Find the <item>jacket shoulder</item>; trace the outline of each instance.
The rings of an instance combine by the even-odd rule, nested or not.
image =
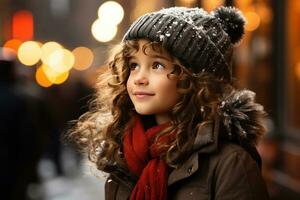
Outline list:
[[[221,162],[228,158],[235,156],[241,156],[245,158],[245,159],[249,159],[252,163],[254,160],[260,171],[261,165],[261,158],[255,146],[250,144],[243,146],[240,145],[232,142],[226,141],[222,141],[224,142],[220,142],[217,149],[214,153],[211,154],[211,162],[216,161],[214,162],[218,162],[218,160],[222,160]]]
[[[218,150],[213,153],[196,153],[193,160],[184,164],[184,170],[176,170],[176,174],[172,174],[171,176],[176,179],[169,189],[172,199],[184,199],[191,198],[191,194],[199,199],[238,199],[245,200],[264,199],[268,199],[267,191],[263,180],[261,176],[260,169],[256,162],[244,148],[234,143],[220,143]],[[189,171],[188,166],[192,166],[191,163],[197,169]]]
[[[249,154],[244,148],[237,144],[230,142],[226,142],[219,144],[219,146],[217,152],[214,154],[212,154],[212,157],[216,157],[220,158],[221,157],[225,157],[229,156],[233,154],[243,154],[247,155]]]
[[[225,143],[220,146],[219,152],[211,156],[211,164],[214,169],[211,178],[211,189],[215,199],[247,199],[251,200],[258,199],[269,199],[266,187],[263,179],[261,175],[260,167],[252,156],[242,147],[236,144],[230,143]]]

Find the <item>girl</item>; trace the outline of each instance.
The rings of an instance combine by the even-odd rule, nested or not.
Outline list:
[[[90,111],[81,117],[69,135],[96,165],[99,170],[109,173],[105,188],[106,199],[149,199],[153,200],[176,199],[245,199],[250,200],[269,199],[260,172],[261,159],[254,146],[265,131],[262,121],[265,114],[262,106],[254,102],[254,93],[248,90],[238,90],[233,87],[231,60],[233,45],[240,41],[244,32],[244,18],[237,9],[230,7],[221,7],[210,13],[198,8],[174,7],[147,14],[141,17],[131,25],[109,63],[109,70],[101,76],[97,85],[98,91]]]

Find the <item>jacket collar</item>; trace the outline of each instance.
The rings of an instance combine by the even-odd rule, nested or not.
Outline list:
[[[219,124],[219,119],[217,116],[213,123],[208,123],[204,129],[203,130],[202,134],[199,134],[195,139],[194,149],[195,149],[194,153],[181,165],[176,167],[170,174],[168,180],[168,185],[170,185],[178,181],[188,177],[198,170],[199,166],[199,160],[198,158],[200,153],[212,153],[217,151],[218,149],[218,144]]]

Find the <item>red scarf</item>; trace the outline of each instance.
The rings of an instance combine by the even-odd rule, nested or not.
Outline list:
[[[126,132],[123,143],[123,147],[125,159],[129,169],[132,173],[138,176],[139,178],[131,194],[130,200],[163,200],[167,199],[167,189],[168,171],[168,167],[164,160],[161,160],[159,156],[167,150],[164,148],[158,148],[158,143],[162,143],[167,144],[171,142],[174,138],[174,134],[170,135],[162,136],[158,139],[158,142],[154,143],[154,140],[157,134],[170,125],[170,123],[166,123],[159,125],[153,127],[145,131],[139,117],[136,117],[134,125],[132,130]]]

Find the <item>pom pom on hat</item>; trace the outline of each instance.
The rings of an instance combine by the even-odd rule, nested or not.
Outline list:
[[[219,20],[224,30],[229,36],[231,38],[231,42],[234,43],[235,43],[239,42],[242,37],[244,33],[245,18],[243,16],[240,11],[235,8],[231,7],[226,7],[222,6],[213,11],[213,15]]]

